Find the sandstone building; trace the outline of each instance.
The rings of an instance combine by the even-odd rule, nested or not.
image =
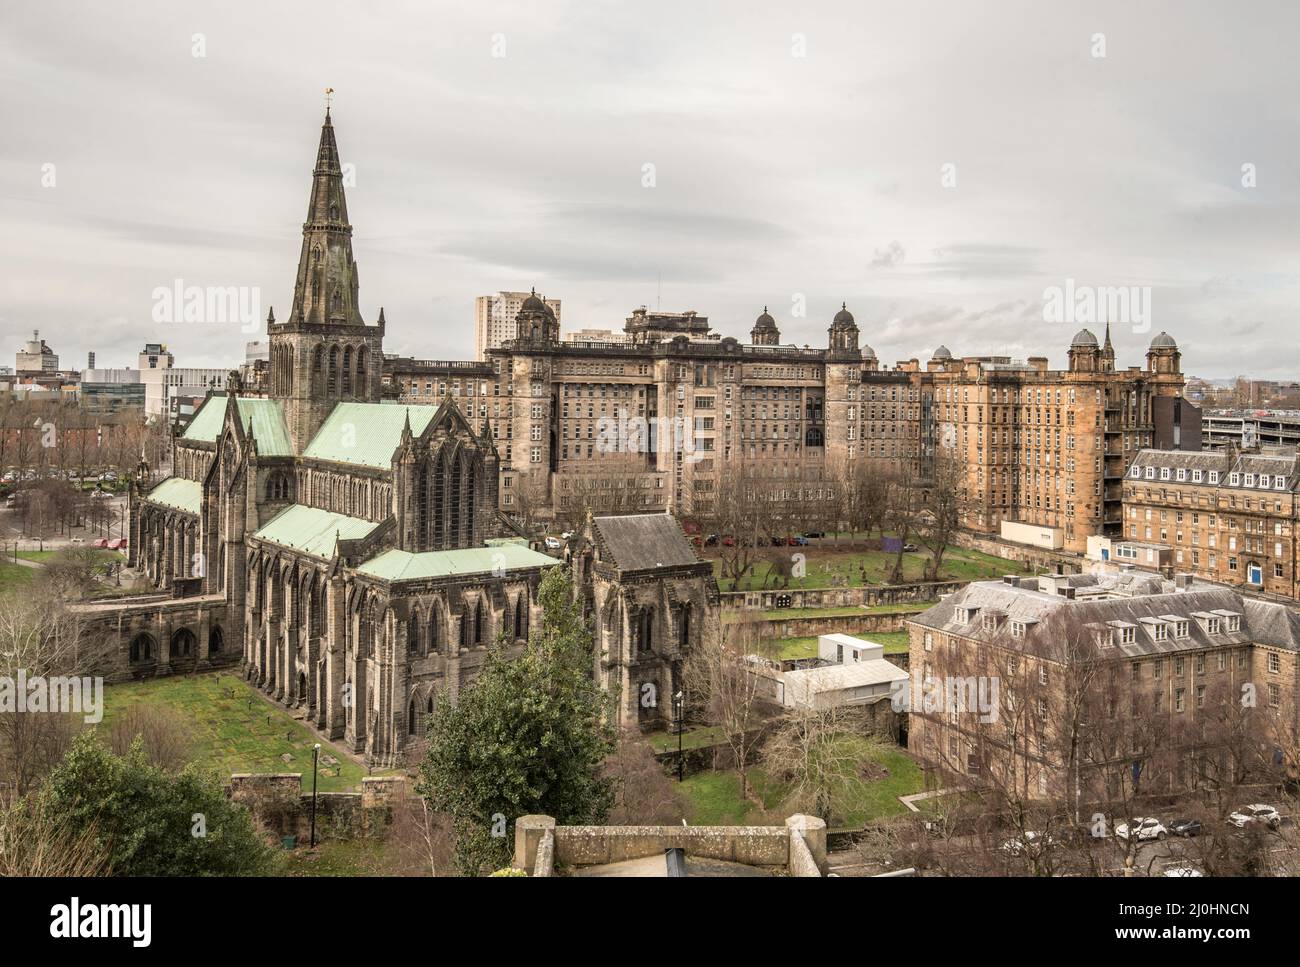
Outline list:
[[[1247,598],[1232,589],[1180,575],[1171,581],[1155,574],[1129,571],[1105,575],[1057,575],[974,582],[908,622],[911,685],[908,746],[924,763],[950,778],[998,787],[1018,797],[1120,802],[1141,794],[1174,792],[1223,779],[1273,771],[1282,764],[1294,776],[1297,765],[1297,654],[1300,650],[1300,614],[1283,604]]]
[[[1233,446],[1224,452],[1140,451],[1132,461],[1123,484],[1124,538],[1169,548],[1170,567],[1205,579],[1295,599],[1300,592],[1296,579],[1297,557],[1297,489],[1300,485],[1300,466],[1296,455],[1241,454]],[[1122,559],[1123,548],[1116,548],[1117,561]]]
[[[515,338],[486,353],[492,376],[475,372],[476,402],[491,421],[501,459],[502,510],[517,515],[523,505],[562,517],[581,516],[584,509],[665,509],[684,517],[708,515],[721,482],[744,466],[747,472],[796,488],[828,493],[850,465],[863,460],[888,460],[920,479],[932,474],[936,455],[956,460],[963,471],[965,526],[995,535],[1006,520],[1059,529],[1065,549],[1083,552],[1090,534],[1120,535],[1122,475],[1133,454],[1175,434],[1161,431],[1163,401],[1179,400],[1183,385],[1180,350],[1165,332],[1152,339],[1144,368],[1117,369],[1108,328],[1103,345],[1086,329],[1074,335],[1066,371],[1049,370],[1046,358],[957,357],[941,346],[923,368],[915,359],[886,368],[862,341],[855,319],[845,306],[832,318],[825,350],[783,345],[774,318],[760,313],[746,343],[714,333],[705,316],[637,309],[625,320],[626,343],[560,341],[558,318],[536,294],[521,303]],[[418,375],[399,362],[394,382],[420,387]]]

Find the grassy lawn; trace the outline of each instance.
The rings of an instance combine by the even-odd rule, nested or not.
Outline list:
[[[719,727],[704,727],[700,728],[689,728],[681,735],[682,751],[710,746],[724,741],[724,731]],[[676,733],[668,731],[647,734],[646,739],[657,754],[678,749],[678,737]]]
[[[780,587],[780,578],[768,580],[772,556],[796,553],[804,555],[806,572],[803,577],[790,579],[789,588],[820,589],[836,586],[836,578],[843,586],[860,586],[886,583],[892,571],[895,555],[878,550],[840,548],[831,543],[796,548],[772,548],[759,551],[768,559],[758,561],[747,575],[734,587],[731,581],[722,577],[721,561],[714,559],[714,569],[721,591],[759,590]],[[998,577],[1008,573],[1024,573],[1021,563],[954,546],[945,551],[941,572],[943,580],[973,581]],[[928,551],[903,554],[903,583],[922,581],[930,558]],[[717,549],[707,548],[703,553],[715,553]]]
[[[882,745],[860,736],[842,736],[838,741],[851,744],[863,760],[868,760],[885,770],[885,774],[866,779],[856,775],[846,778],[838,798],[843,814],[836,817],[836,828],[854,828],[879,818],[908,812],[898,797],[924,791],[921,769],[903,750],[891,745]],[[739,777],[732,771],[701,772],[682,783],[682,790],[693,807],[691,822],[697,825],[741,825],[759,820],[759,812],[754,802],[740,799]],[[759,766],[748,771],[752,790],[761,800],[766,811],[780,811],[787,794],[786,787],[774,780]],[[783,807],[793,813],[797,807],[791,804]]]
[[[18,551],[18,558],[38,562],[47,562],[63,553],[65,549],[56,549],[58,550]],[[117,559],[122,559],[122,555],[115,551],[99,548],[95,548],[80,544],[77,549],[90,550],[96,558],[105,561]]]
[[[816,657],[818,650],[818,636],[780,638],[776,643],[779,649],[776,657],[780,660],[789,660]],[[908,650],[908,635],[906,631],[881,633],[865,632],[858,636],[883,645],[885,654],[905,654]]]
[[[745,825],[747,816],[755,809],[755,803],[741,799],[739,776],[733,771],[710,771],[699,773],[686,779],[681,785],[683,793],[692,807],[691,822],[696,825]],[[752,794],[760,797],[766,809],[770,810],[779,805],[784,792],[779,783],[774,783],[759,766],[747,771]]]
[[[333,876],[342,877],[375,876],[387,874],[383,864],[384,844],[372,839],[353,839],[349,840],[332,840],[318,844],[314,853],[302,847],[282,853],[282,867],[276,875],[299,877]]]
[[[23,587],[29,583],[37,573],[34,569],[9,562],[0,562],[0,593],[16,588]]]
[[[193,760],[225,776],[231,773],[303,773],[304,789],[310,790],[312,767],[312,746],[317,740],[314,734],[283,711],[272,706],[241,679],[227,672],[198,675],[176,675],[135,683],[110,685],[105,688],[105,725],[110,724],[114,716],[134,704],[165,705],[189,721]],[[321,756],[331,755],[339,764],[319,768],[318,787],[321,791],[344,791],[358,788],[366,770],[329,744],[322,743]],[[283,754],[290,754],[290,761],[282,761]]]

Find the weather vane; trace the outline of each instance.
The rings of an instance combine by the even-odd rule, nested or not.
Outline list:
[[[334,93],[334,89],[331,87],[326,87],[324,93],[326,106],[328,114],[332,101],[332,97]]]

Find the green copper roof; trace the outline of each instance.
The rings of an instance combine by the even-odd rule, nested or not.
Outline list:
[[[325,560],[332,558],[337,537],[343,540],[364,538],[376,527],[377,523],[302,505],[294,504],[278,514],[253,536],[257,538]]]
[[[437,412],[437,407],[429,405],[411,405],[399,403],[377,403],[343,402],[335,407],[304,452],[305,457],[373,467],[389,467],[400,440],[405,420],[409,411],[412,434],[418,435],[424,430]]]
[[[201,509],[202,495],[202,486],[199,482],[181,478],[172,477],[165,480],[156,486],[146,497],[150,502],[178,509],[198,515]]]
[[[559,563],[555,558],[517,545],[498,546],[418,553],[390,550],[360,565],[357,569],[359,573],[394,582],[428,578],[487,573],[550,566]]]
[[[260,456],[292,456],[292,449],[280,402],[276,400],[252,397],[238,397],[236,403],[241,425],[247,433],[250,423]],[[215,442],[222,429],[226,404],[226,396],[210,396],[187,427],[181,439]]]

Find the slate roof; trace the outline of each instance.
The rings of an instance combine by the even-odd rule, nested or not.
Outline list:
[[[697,555],[674,517],[665,513],[653,513],[600,517],[593,518],[592,525],[602,560],[613,564],[621,571],[636,571],[659,567],[690,565],[698,563]]]
[[[392,582],[516,570],[529,568],[554,566],[559,563],[555,558],[516,544],[503,544],[498,546],[415,553],[391,549],[357,566],[357,572]]]
[[[236,405],[242,427],[247,431],[250,421],[259,456],[292,456],[293,452],[280,400],[251,397],[236,397]],[[221,433],[228,398],[224,395],[209,397],[190,422],[182,436],[181,440],[215,442]]]
[[[430,405],[412,405],[394,402],[384,403],[342,402],[336,406],[303,452],[306,457],[377,468],[389,468],[409,412],[412,435],[417,436],[422,433],[437,413],[438,407]]]
[[[918,625],[975,639],[995,640],[1004,645],[1025,640],[1011,637],[1007,629],[1010,621],[1044,622],[1066,607],[1072,620],[1082,625],[1104,626],[1112,620],[1134,625],[1138,629],[1133,643],[1114,645],[1116,654],[1129,657],[1229,646],[1252,642],[1300,651],[1300,614],[1284,605],[1247,598],[1225,586],[1199,581],[1186,591],[1175,591],[1171,582],[1159,582],[1163,593],[1143,593],[1151,577],[1143,574],[1137,587],[1125,587],[1124,580],[1132,581],[1136,575],[1118,575],[1099,579],[1089,574],[1087,582],[1069,585],[1093,590],[1097,593],[1113,590],[1117,596],[1073,599],[1033,587],[1015,587],[1002,582],[976,582],[949,596],[912,620]],[[1141,621],[1176,618],[1189,621],[1188,637],[1155,640]],[[1224,623],[1219,634],[1210,635],[1194,615],[1229,611],[1242,616],[1239,632],[1228,632]],[[983,617],[989,610],[1002,612],[1006,619],[997,630],[984,630]],[[979,609],[965,622],[960,609]]]
[[[329,560],[333,555],[336,539],[348,540],[364,538],[379,525],[377,523],[298,504],[294,504],[282,511],[254,534],[256,538],[324,560]]]
[[[149,502],[181,510],[196,515],[200,514],[202,502],[202,486],[199,482],[177,477],[171,477],[158,484],[146,497]]]
[[[1134,482],[1158,483],[1227,488],[1276,492],[1276,478],[1281,477],[1286,480],[1285,490],[1292,490],[1300,481],[1296,474],[1296,457],[1288,455],[1241,454],[1230,464],[1225,454],[1214,452],[1170,451],[1143,449],[1134,457],[1127,475]],[[1162,468],[1219,472],[1217,483],[1210,483],[1207,475],[1202,481],[1185,480],[1179,482],[1172,473],[1169,480],[1162,480],[1158,472]],[[1247,487],[1244,480],[1247,474],[1255,475],[1255,486]],[[1149,479],[1144,475],[1147,467],[1156,468],[1157,474]],[[1270,485],[1264,488],[1259,485],[1261,476],[1268,476]],[[1241,474],[1236,485],[1231,483],[1231,473]]]

